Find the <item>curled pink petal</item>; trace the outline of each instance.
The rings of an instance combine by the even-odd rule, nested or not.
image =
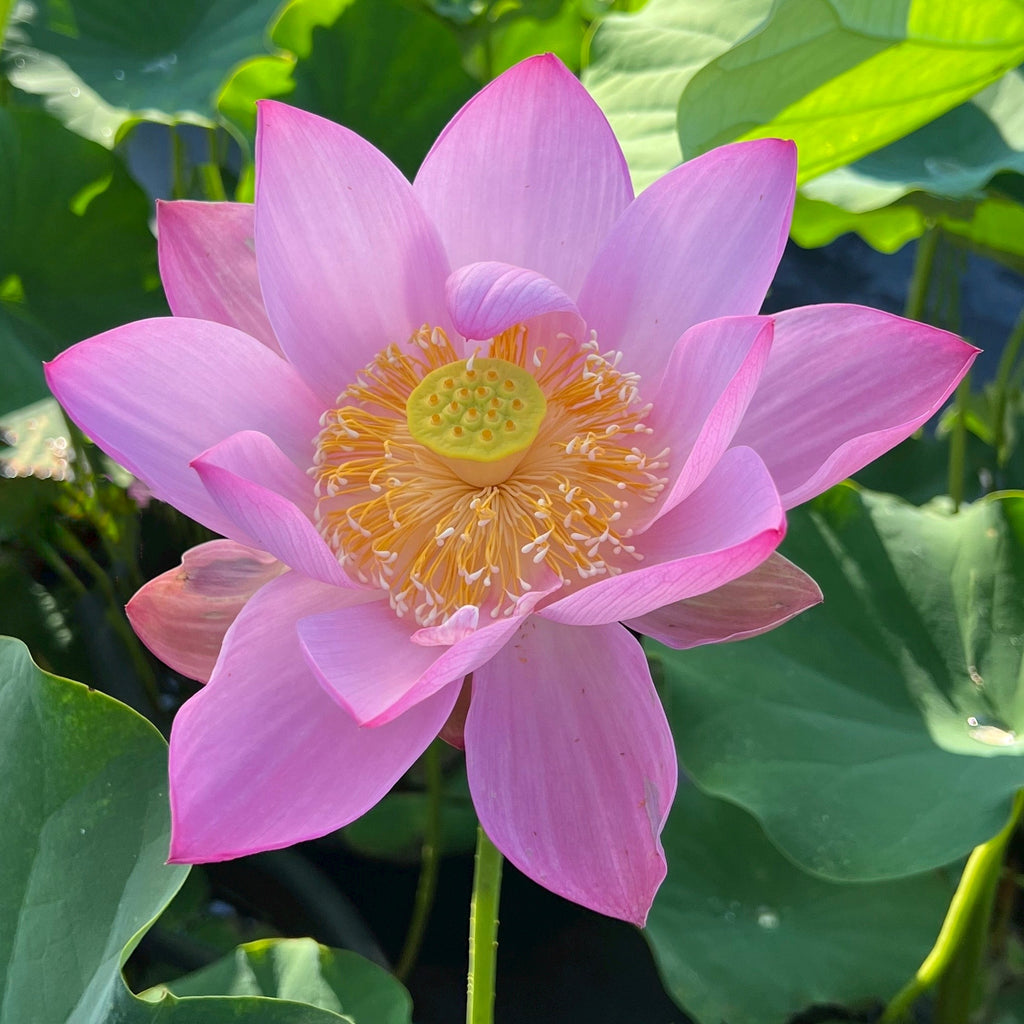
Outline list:
[[[312,670],[327,690],[361,725],[378,726],[391,721],[445,686],[462,679],[501,649],[517,628],[521,615],[494,620],[471,632],[448,647],[426,646],[410,641],[415,625],[396,617],[383,603],[343,608],[302,619],[298,626],[302,650]]]
[[[259,547],[270,552],[291,568],[313,578],[342,587],[355,586],[341,568],[335,556],[310,520],[314,505],[313,486],[308,477],[292,463],[266,435],[252,430],[233,435],[193,460],[192,465],[212,498],[238,528],[254,538]]]
[[[704,594],[667,605],[625,622],[629,627],[675,649],[687,649],[705,644],[739,640],[761,634],[781,625],[796,615],[822,601],[821,590],[812,578],[775,551],[760,565],[745,575]]]
[[[807,500],[850,475],[910,435],[938,410],[970,366],[979,351],[953,334],[877,310],[851,305],[823,305],[798,308],[773,315],[776,324],[773,348],[757,392],[737,432],[736,443],[754,446],[770,469],[787,508]]]
[[[560,626],[532,616],[500,653],[474,673],[472,699],[464,731],[469,785],[482,826],[493,842],[517,868],[545,887],[589,908],[642,926],[667,868],[659,838],[675,793],[677,773],[673,741],[640,645],[618,624],[585,629]]]
[[[212,203],[182,200],[171,202],[157,201],[157,231],[160,272],[168,302],[175,316],[210,320],[234,327],[256,338],[280,355],[280,348],[264,309],[258,278],[254,241],[254,213],[252,204],[222,202]]]
[[[746,447],[729,450],[689,497],[634,540],[641,559],[630,572],[600,578],[541,609],[538,614],[553,621],[580,626],[627,620],[683,599],[705,593],[751,571],[772,553],[785,536],[785,515],[770,476],[756,453]]]
[[[226,632],[245,604],[262,586],[283,573],[287,568],[270,554],[227,540],[215,540],[190,549],[183,554],[181,564],[146,583],[127,604],[126,612],[133,629],[150,651],[172,668],[188,677],[205,682],[211,675]]]
[[[769,317],[727,317],[702,323],[688,330],[677,342],[654,402],[648,424],[668,445],[673,457],[669,484],[658,506],[658,516],[672,509],[700,485],[729,446],[759,382],[771,348],[774,324]]]
[[[649,386],[658,382],[675,343],[682,333],[699,322],[724,316],[757,314],[784,250],[795,193],[796,151],[792,143],[766,139],[725,146],[688,161],[653,184],[634,201],[607,237],[578,297],[579,310],[591,328],[596,329],[602,349],[622,349],[630,366]]]
[[[415,190],[442,235],[453,267],[491,259],[534,269],[556,283],[574,297],[601,242],[633,196],[627,166],[605,117],[579,82],[553,55],[527,59],[495,80],[464,106],[436,141],[415,179]]]
[[[235,432],[249,429],[265,433],[297,464],[310,458],[310,439],[317,434],[322,405],[289,365],[267,347],[234,328],[211,322],[174,317],[135,322],[77,344],[45,365],[48,384],[67,412],[91,439],[149,486],[153,494],[211,529],[252,545],[252,538],[238,534],[233,522],[209,495],[190,464],[195,457]]]
[[[295,625],[298,619],[345,604],[374,598],[373,592],[341,590],[289,573],[268,584],[248,603],[225,636],[224,649],[208,685],[179,711],[172,730],[170,757],[172,832],[170,860],[181,864],[218,861],[293,844],[331,832],[357,818],[382,798],[437,734],[449,716],[459,692],[456,686],[423,701],[396,721],[378,729],[363,729],[317,684],[300,653]]]
[[[464,266],[449,277],[446,288],[448,306],[455,328],[469,340],[488,339],[517,324],[552,312],[571,313],[579,320],[575,304],[557,285],[541,275],[525,269],[495,262],[484,262]]]
[[[269,319],[288,358],[325,401],[332,402],[374,356],[390,343],[403,342],[424,323],[447,327],[443,287],[449,268],[435,230],[405,178],[381,153],[353,132],[319,117],[270,100],[259,103],[255,218],[260,281]]]

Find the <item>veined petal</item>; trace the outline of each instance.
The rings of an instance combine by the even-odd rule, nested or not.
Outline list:
[[[145,482],[156,496],[212,529],[254,546],[251,537],[240,536],[232,521],[211,498],[189,463],[198,455],[236,431],[251,429],[267,434],[296,464],[311,457],[311,439],[317,435],[322,404],[283,359],[253,338],[233,328],[212,322],[174,317],[135,322],[84,341],[63,352],[45,367],[49,386],[75,423],[111,456]]]
[[[531,616],[510,644],[474,674],[473,693],[465,728],[467,771],[474,804],[485,832],[515,866],[544,887],[592,909],[642,926],[666,867],[659,838],[676,789],[677,771],[673,742],[642,651],[635,639],[619,624],[586,629],[559,626]]]
[[[342,570],[335,556],[311,521],[315,500],[312,481],[265,435],[254,431],[244,431],[231,436],[194,459],[192,464],[210,495],[224,513],[262,549],[270,552],[291,568],[320,581],[344,587],[357,587]]]
[[[672,509],[701,483],[728,447],[754,393],[769,355],[774,326],[770,317],[724,317],[693,326],[681,337],[674,348],[647,423],[667,443],[673,456],[669,471],[674,474],[658,507],[658,516]]]
[[[212,203],[181,200],[172,202],[157,201],[157,230],[160,273],[168,302],[175,316],[210,320],[234,327],[256,338],[280,355],[281,351],[265,311],[259,284],[254,243],[254,207],[250,204],[223,202]]]
[[[456,329],[469,340],[489,339],[516,324],[553,312],[578,314],[574,303],[556,284],[536,272],[498,262],[483,262],[464,266],[450,276],[445,287],[449,311]]]
[[[173,669],[190,678],[205,682],[211,675],[226,632],[245,604],[262,586],[286,571],[286,567],[270,554],[227,540],[215,540],[193,547],[184,553],[179,567],[169,570],[145,584],[131,599],[125,609],[133,629],[149,650]]]
[[[644,557],[635,568],[614,576],[605,576],[541,609],[537,614],[553,621],[580,626],[628,620],[671,603],[708,592],[751,571],[773,552],[785,535],[785,516],[771,477],[756,453],[745,447],[728,450],[701,485],[683,502],[634,539],[637,550]]]
[[[227,634],[220,659],[208,685],[179,711],[172,730],[170,760],[172,821],[171,862],[192,863],[217,861],[294,844],[330,832],[357,818],[376,803],[405,772],[443,726],[459,693],[457,686],[423,701],[395,722],[377,729],[362,729],[324,691],[311,674],[300,651],[295,625],[298,619],[345,604],[373,598],[372,592],[341,590],[289,573],[267,585],[247,604]]]
[[[578,80],[552,55],[527,59],[497,78],[462,108],[438,139],[415,178],[415,190],[442,235],[453,267],[493,259],[534,269],[559,284],[570,296],[575,296],[604,237],[633,196],[626,163],[605,117]]]
[[[378,726],[391,721],[411,707],[453,682],[460,681],[499,651],[516,631],[523,616],[510,616],[489,622],[448,647],[428,646],[413,642],[411,635],[418,629],[415,622],[397,618],[388,606],[381,603],[341,608],[301,620],[298,627],[303,654],[323,686],[362,726]]]
[[[285,354],[324,400],[332,402],[374,355],[392,342],[403,342],[425,322],[447,329],[443,285],[449,269],[438,236],[405,177],[377,149],[347,129],[314,115],[270,100],[259,103],[255,219],[259,276],[268,316]]]
[[[758,635],[775,628],[823,599],[820,589],[813,579],[775,551],[759,566],[745,575],[710,592],[671,604],[626,622],[630,628],[675,649],[687,649],[705,644],[739,640]]]
[[[937,411],[969,368],[979,351],[951,333],[873,309],[838,304],[802,307],[775,314],[775,340],[757,392],[737,432],[735,442],[755,448],[769,467],[787,509],[801,503],[849,476],[905,438]]]
[[[792,142],[764,139],[721,147],[687,162],[654,183],[633,202],[609,234],[578,296],[578,307],[590,327],[596,329],[601,349],[622,349],[631,370],[640,374],[649,388],[658,382],[679,335],[695,324],[723,316],[757,314],[785,247],[795,192],[796,153]]]

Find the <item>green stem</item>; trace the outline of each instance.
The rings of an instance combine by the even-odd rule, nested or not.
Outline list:
[[[1004,466],[1009,454],[1006,450],[1005,424],[1006,410],[1011,379],[1024,339],[1024,311],[1022,311],[1007,342],[1001,357],[994,384],[994,437],[993,442],[999,466]]]
[[[498,910],[503,859],[501,854],[486,835],[482,827],[478,827],[473,888],[470,917],[469,962],[466,1024],[493,1024],[497,946]]]
[[[47,541],[43,538],[36,538],[32,543],[36,551],[77,598],[84,597],[87,593],[87,589],[70,568],[57,550]]]
[[[421,867],[412,917],[402,952],[395,970],[396,977],[404,981],[412,970],[419,953],[436,894],[441,848],[442,789],[443,781],[439,741],[435,741],[427,749],[424,755],[426,778],[427,813],[421,855]]]
[[[938,227],[934,225],[928,228],[917,244],[914,266],[904,313],[906,317],[920,321],[925,319],[927,301],[940,233]]]
[[[178,130],[172,126],[170,130],[171,138],[172,160],[172,199],[182,199],[187,197],[186,172],[186,157],[184,144]]]
[[[914,976],[888,1004],[880,1020],[880,1024],[895,1024],[906,1019],[916,999],[936,985],[949,970],[958,954],[973,947],[972,934],[979,929],[986,933],[997,882],[1002,869],[1006,847],[1015,830],[1024,807],[1024,790],[1016,795],[1008,822],[995,837],[973,849],[965,867],[934,946]],[[935,1019],[944,1021],[954,1019],[945,1015]]]
[[[200,168],[204,191],[207,199],[213,201],[226,201],[227,196],[220,170],[220,157],[217,128],[210,128],[208,134],[208,162]]]
[[[970,393],[970,373],[958,385],[955,396],[955,414],[953,418],[950,442],[948,472],[949,492],[953,500],[954,512],[958,511],[964,499],[966,472],[967,420]]]
[[[160,708],[160,692],[155,673],[142,650],[138,640],[121,611],[122,604],[107,573],[95,560],[81,541],[58,521],[54,526],[57,539],[63,549],[91,575],[107,603],[107,619],[115,633],[123,643],[138,677],[144,687],[155,711]]]

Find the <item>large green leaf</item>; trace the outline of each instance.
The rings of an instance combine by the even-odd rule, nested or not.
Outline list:
[[[802,191],[810,199],[826,201],[853,213],[881,208],[910,193],[919,191],[950,199],[982,198],[982,189],[1001,171],[1024,172],[1024,76],[1016,69],[968,101],[921,128],[846,167],[839,168],[804,184]]]
[[[43,97],[47,108],[78,134],[111,147],[124,126],[141,119],[170,124],[181,122],[211,126],[215,123],[215,98],[228,73],[247,59],[267,52],[266,27],[283,0],[149,0],[145,3],[126,3],[121,0],[43,0],[25,7],[25,18],[13,20],[6,43],[8,76],[18,88]]]
[[[659,648],[656,657],[666,676],[666,700],[682,762],[704,789],[752,810],[776,844],[812,872],[836,879],[883,879],[916,873],[955,860],[1004,825],[1012,793],[1024,783],[1024,761],[1011,733],[1022,727],[1021,655],[1024,650],[1024,495],[991,497],[952,516],[939,506],[916,509],[892,497],[840,487],[791,515],[785,553],[817,578],[826,602],[772,633],[741,643],[675,653]]]
[[[122,984],[118,970],[144,929],[179,887],[188,869],[165,865],[169,829],[166,781],[166,746],[157,731],[141,717],[103,694],[37,670],[21,642],[0,638],[0,805],[6,809],[0,845],[0,1023],[19,1024],[30,1021],[102,1022]]]
[[[146,720],[104,694],[38,670],[20,641],[0,637],[0,805],[5,808],[4,828],[0,832],[0,1024],[59,1022],[63,1024],[225,1024],[243,1020],[250,1024],[329,1024],[356,1019],[323,1007],[293,1001],[316,990],[300,986],[298,979],[317,980],[309,971],[296,973],[296,983],[279,999],[251,994],[208,997],[212,985],[198,986],[203,995],[179,998],[162,989],[139,999],[125,985],[119,970],[134,947],[183,882],[188,868],[164,864],[169,838],[165,742]],[[364,1014],[376,1006],[390,1013],[389,1024],[403,996],[397,983],[333,951],[323,952],[324,979]],[[301,964],[292,951],[267,948],[269,963]]]
[[[1024,6],[1017,0],[982,0],[966,5],[959,0],[889,0],[868,4],[858,0],[776,0],[770,15],[755,32],[709,64],[687,84],[679,103],[679,127],[682,150],[688,157],[737,138],[780,137],[795,139],[800,155],[800,180],[807,180],[863,156],[944,114],[1024,60]]]
[[[602,20],[591,43],[589,63],[581,78],[607,116],[625,153],[636,189],[643,189],[682,160],[677,124],[679,98],[688,82],[705,66],[763,23],[771,8],[771,0],[652,0],[637,14],[611,13]]]
[[[772,846],[752,819],[742,811],[686,785],[679,791],[663,837],[669,871],[651,910],[646,933],[669,991],[685,1010],[703,1024],[781,1024],[812,1004],[850,1004],[890,998],[921,963],[936,936],[952,891],[951,879],[936,871],[897,881],[869,884],[841,884],[814,878],[798,869]]]
[[[209,995],[266,996],[306,1003],[341,1014],[355,1024],[411,1024],[411,1001],[405,988],[387,971],[352,952],[329,949],[309,939],[255,941],[239,947],[233,954],[204,969],[144,994],[145,998],[157,998],[167,991],[179,997]]]
[[[695,0],[682,5],[671,0],[654,0],[637,15],[609,15],[597,30],[585,82],[604,109],[622,143],[637,187],[643,187],[686,157],[740,137],[781,136],[798,141],[801,181],[844,165],[935,119],[1000,77],[1024,58],[1024,7],[1016,0],[981,0],[966,6],[958,0],[887,0],[871,4],[851,0]]]
[[[0,414],[21,407],[47,394],[38,363],[72,342],[130,320],[166,312],[157,274],[155,241],[148,227],[149,201],[116,156],[65,129],[42,111],[0,109],[0,296],[0,353],[5,371],[0,389]],[[15,369],[10,379],[6,373],[9,366]]]

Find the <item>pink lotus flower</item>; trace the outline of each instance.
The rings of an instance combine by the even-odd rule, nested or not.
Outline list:
[[[74,346],[48,366],[49,383],[76,423],[163,499],[226,537],[186,553],[183,568],[144,587],[128,609],[140,637],[173,667],[210,683],[177,715],[171,743],[172,861],[213,861],[292,844],[339,828],[378,802],[439,732],[465,748],[472,797],[485,831],[510,861],[545,887],[599,911],[642,924],[666,869],[659,837],[676,790],[674,745],[641,648],[626,626],[679,648],[760,633],[821,599],[814,581],[773,552],[784,534],[786,509],[823,491],[910,434],[941,405],[976,354],[955,336],[870,309],[838,305],[756,315],[785,245],[794,195],[795,147],[777,139],[730,145],[682,165],[634,199],[624,159],[602,114],[567,69],[549,55],[525,61],[482,90],[441,134],[412,186],[376,149],[344,128],[279,103],[263,102],[259,116],[256,205],[173,203],[159,209],[161,270],[174,317],[130,324]]]

